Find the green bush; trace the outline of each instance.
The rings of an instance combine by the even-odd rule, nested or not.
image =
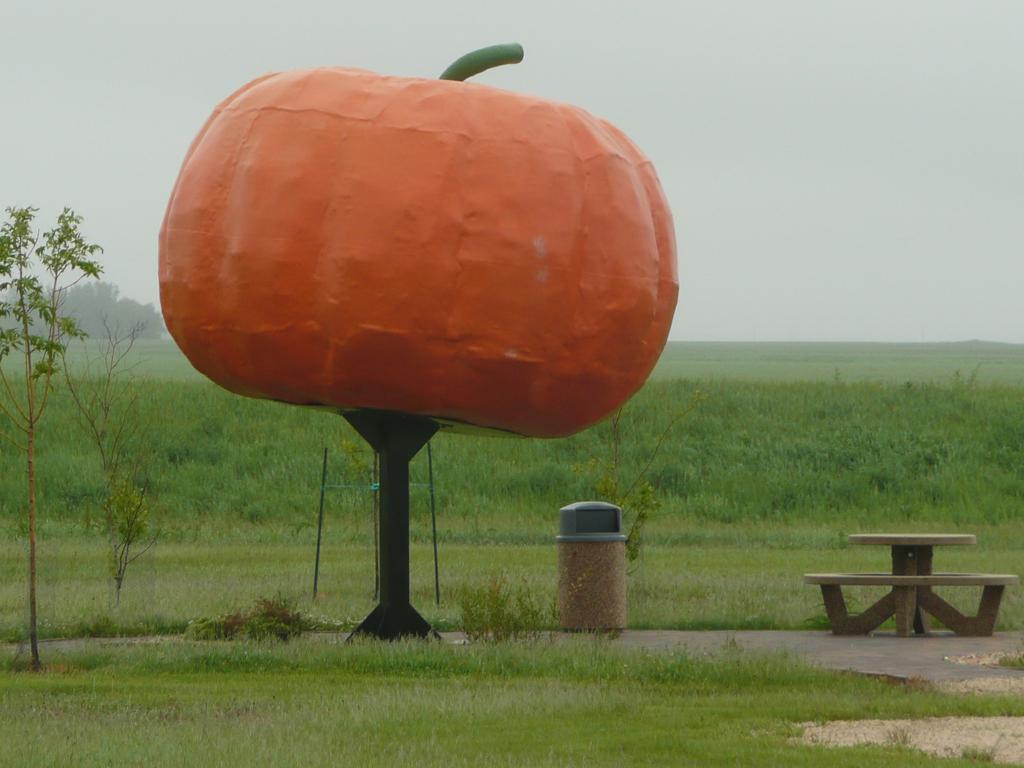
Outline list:
[[[258,599],[252,613],[248,616],[244,626],[245,635],[254,640],[271,639],[287,640],[300,634],[310,628],[309,623],[290,603],[280,598],[275,599]]]
[[[554,622],[554,605],[545,608],[532,594],[525,582],[519,585],[512,585],[506,575],[500,574],[491,577],[485,585],[478,587],[465,587],[459,591],[458,598],[463,630],[471,641],[502,642],[512,640],[535,639]]]
[[[285,599],[279,596],[273,599],[263,598],[257,600],[252,610],[247,613],[235,612],[217,617],[197,619],[190,623],[185,633],[187,638],[197,640],[227,640],[238,639],[263,640],[274,639],[286,641],[312,628],[311,623]]]

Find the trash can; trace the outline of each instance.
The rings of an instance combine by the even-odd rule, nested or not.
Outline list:
[[[625,536],[622,532],[622,515],[620,507],[602,502],[589,501],[571,504],[560,509],[560,532],[557,538],[559,578],[558,601],[560,624],[563,629],[596,631],[624,629],[626,625],[626,579]]]

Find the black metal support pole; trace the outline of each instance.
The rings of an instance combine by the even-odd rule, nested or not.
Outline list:
[[[435,582],[435,604],[439,606],[440,602],[439,572],[438,559],[437,530],[436,521],[435,498],[432,464],[432,455],[431,444],[429,441],[427,445],[429,490],[431,515]]]
[[[379,600],[380,594],[380,571],[379,550],[380,500],[380,487],[379,456],[374,450],[373,468],[371,482],[371,505],[373,529],[374,564],[374,583],[373,600]]]
[[[432,628],[410,604],[409,511],[409,462],[437,430],[436,423],[428,419],[389,412],[364,410],[344,414],[345,418],[380,455],[380,527],[378,548],[380,567],[380,602],[351,635],[369,635],[384,639],[393,639],[405,636],[426,637],[432,635]]]
[[[325,446],[323,458],[318,520],[316,551],[313,586],[313,598],[317,598],[318,588],[318,581],[321,546],[324,511],[325,495],[327,475],[327,462],[328,450]]]

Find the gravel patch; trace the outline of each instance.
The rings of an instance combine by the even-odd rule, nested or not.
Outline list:
[[[964,665],[987,666],[1000,666],[1005,659],[1021,656],[1019,652],[1014,653],[1006,652],[991,652],[993,653],[973,654],[946,656],[944,660],[954,663]]]
[[[803,743],[841,747],[871,745],[910,748],[938,757],[963,758],[1002,763],[1024,763],[1024,717],[944,717],[907,720],[880,720],[838,721],[821,724],[804,724]]]
[[[936,688],[945,692],[960,694],[1016,695],[1024,695],[1024,673],[1019,677],[990,677],[943,681],[936,684]]]

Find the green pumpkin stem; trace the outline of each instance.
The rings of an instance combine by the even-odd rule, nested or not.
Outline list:
[[[440,79],[445,80],[462,81],[494,67],[522,62],[524,55],[523,47],[517,43],[495,45],[479,49],[466,54],[455,61],[441,74]]]

